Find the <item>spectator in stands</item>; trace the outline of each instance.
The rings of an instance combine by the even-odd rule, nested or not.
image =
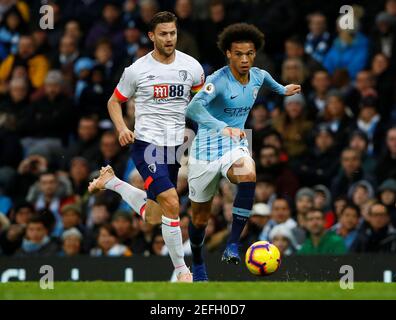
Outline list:
[[[338,69],[344,69],[348,70],[350,78],[354,80],[356,77],[357,73],[365,68],[368,60],[368,56],[369,42],[366,36],[357,30],[357,20],[355,23],[355,29],[347,29],[341,28],[338,18],[337,23],[337,29],[338,35],[324,59],[323,64],[331,75]]]
[[[391,112],[390,107],[391,106],[395,105],[395,99],[394,86],[396,79],[396,77],[390,66],[390,61],[383,53],[377,53],[373,58],[371,64],[371,69],[370,71],[374,79],[375,89],[377,93],[378,105],[378,109],[380,114],[383,119],[388,119]]]
[[[81,254],[82,246],[82,237],[83,239],[81,232],[76,228],[72,228],[63,232],[62,237],[62,249],[59,253],[59,256],[66,257],[73,257],[78,256]]]
[[[296,192],[295,200],[296,214],[294,215],[299,226],[304,226],[305,218],[305,217],[308,211],[312,210],[314,207],[314,200],[315,194],[313,190],[310,188],[304,187],[300,189]]]
[[[317,184],[323,184],[330,187],[331,180],[337,172],[339,164],[337,159],[338,155],[335,145],[335,138],[333,132],[326,126],[319,126],[314,133],[314,145],[310,148],[308,153],[304,158],[297,170],[300,180],[303,185],[310,186]]]
[[[314,120],[318,117],[323,117],[326,105],[327,95],[331,85],[331,80],[328,72],[323,70],[319,70],[313,74],[311,82],[312,90],[308,96],[308,106],[307,115],[310,120]]]
[[[349,252],[352,245],[356,238],[357,238],[360,221],[360,211],[359,207],[353,204],[347,204],[341,212],[340,218],[338,223],[334,225],[331,229],[333,231],[344,239],[345,246]]]
[[[396,17],[392,16],[391,13],[385,11],[377,14],[375,21],[375,27],[370,38],[371,44],[371,54],[373,55],[379,53],[384,54],[395,67],[394,58],[395,58],[396,50],[396,37],[395,33],[396,27],[395,23],[396,21]]]
[[[15,69],[21,66],[26,68],[28,65],[27,71],[27,75],[30,82],[35,89],[41,88],[43,86],[47,73],[49,69],[49,63],[47,59],[44,55],[40,54],[36,54],[36,48],[35,43],[31,35],[22,35],[19,40],[18,51],[16,54],[12,54],[8,55],[6,59],[0,64],[0,82],[8,81],[11,77]]]
[[[373,186],[368,181],[362,180],[353,184],[348,191],[348,197],[351,201],[354,204],[359,207],[360,211],[364,217],[364,218],[367,217],[363,214],[368,211],[368,209],[371,205],[371,203],[374,198],[375,194]]]
[[[6,58],[10,54],[16,54],[18,50],[18,45],[20,36],[26,32],[27,27],[26,22],[22,16],[17,6],[12,6],[9,10],[4,13],[4,15],[0,21],[0,62]]]
[[[139,231],[134,224],[132,215],[134,214],[130,212],[121,211],[117,211],[112,218],[112,225],[116,231],[118,239],[120,243],[132,249],[137,235]]]
[[[34,208],[30,203],[26,202],[21,202],[14,207],[11,211],[10,216],[11,224],[8,229],[0,233],[0,251],[2,251],[4,255],[12,256],[16,251],[16,250],[20,248],[25,233],[26,227],[29,221],[34,214],[35,213]]]
[[[95,48],[94,56],[96,65],[96,67],[100,66],[102,71],[104,72],[104,80],[114,85],[119,79],[114,78],[119,66],[115,51],[114,50],[110,41],[105,39],[98,42]],[[96,82],[100,82],[97,79]],[[91,71],[93,71],[93,67]],[[91,81],[93,80],[91,77]]]
[[[23,240],[21,247],[15,254],[16,257],[46,257],[55,255],[57,253],[58,247],[49,237],[49,231],[46,225],[43,220],[43,218],[37,215],[32,217],[28,222],[26,230],[26,234]]]
[[[376,175],[378,183],[382,183],[385,179],[390,178],[396,179],[396,127],[388,129],[386,136],[386,149],[385,154],[379,159],[376,171]]]
[[[327,30],[327,20],[325,15],[319,12],[314,12],[307,17],[308,23],[309,32],[306,37],[305,42],[305,53],[309,55],[317,61],[321,63],[323,60],[331,44],[331,38],[330,34]]]
[[[265,145],[271,146],[275,148],[279,151],[279,158],[280,162],[285,163],[287,163],[289,159],[287,152],[285,151],[284,144],[282,137],[279,133],[279,132],[272,128],[269,128],[264,134],[261,145],[258,147],[267,146]],[[259,156],[261,152],[257,152],[257,156]],[[276,114],[272,116],[272,117],[276,117]]]
[[[193,36],[199,33],[199,27],[196,22],[193,18],[193,10],[192,1],[190,0],[176,0],[175,7],[175,14],[177,15],[178,19],[178,28],[188,33]]]
[[[302,61],[308,73],[307,76],[309,77],[316,71],[322,68],[321,63],[310,55],[304,52],[304,43],[299,36],[293,36],[288,38],[285,42],[285,53],[287,59],[298,59]]]
[[[81,22],[75,18],[74,18],[70,20],[69,20],[65,23],[63,36],[65,37],[69,37],[73,38],[76,42],[77,46],[80,50],[82,48],[83,32],[81,28]]]
[[[285,225],[281,224],[274,227],[271,231],[269,235],[269,241],[276,246],[279,250],[281,254],[281,256],[289,256],[295,253],[296,249],[293,244],[294,240],[293,235],[289,228],[288,229]]]
[[[324,185],[317,185],[313,187],[313,189],[315,193],[314,198],[314,208],[323,212],[324,212],[325,218],[325,228],[328,229],[334,225],[337,220],[337,217],[332,208],[332,198],[330,190]]]
[[[99,227],[99,232],[97,238],[97,246],[90,251],[90,255],[96,257],[100,256],[111,257],[128,257],[132,256],[132,252],[129,248],[124,245],[120,244],[117,235],[116,230],[110,225],[106,224]]]
[[[396,232],[390,223],[390,216],[386,207],[382,204],[377,203],[370,207],[369,213],[369,217],[368,221],[365,221],[359,231],[356,241],[352,244],[351,251],[358,253],[396,253]]]
[[[27,81],[23,78],[15,78],[10,81],[9,86],[9,94],[6,96],[1,98],[0,105],[0,118],[2,118],[3,126],[5,126],[16,132],[21,138],[25,137],[28,130],[30,124],[29,111],[29,85]]]
[[[64,200],[71,195],[71,188],[70,183],[67,179],[59,177],[53,172],[48,171],[43,173],[40,175],[38,183],[32,186],[29,191],[27,197],[27,201],[34,203],[35,209],[38,210],[45,209],[49,209],[54,215],[55,221],[56,219],[56,224],[53,235],[58,237],[61,236],[62,228],[63,230],[60,207],[61,208]]]
[[[396,180],[394,179],[387,179],[379,186],[378,191],[379,195],[378,197],[381,203],[386,206],[387,209],[391,217],[391,221],[392,225],[396,228]]]
[[[106,119],[109,119],[109,117],[107,109],[103,107],[107,104],[108,98],[111,94],[111,90],[108,79],[106,81],[107,75],[106,69],[104,65],[98,65],[92,68],[90,77],[87,82],[87,84],[81,93],[79,101],[79,109],[82,114],[87,115],[97,115],[102,122]]]
[[[301,93],[296,95],[284,98],[284,104],[285,112],[280,115],[280,116],[273,119],[273,126],[281,135],[284,142],[285,149],[290,157],[290,160],[295,160],[295,161],[307,151],[307,139],[313,125],[306,117],[306,102],[304,97]]]
[[[98,117],[94,115],[87,115],[80,118],[77,131],[77,141],[70,145],[67,151],[66,163],[65,166],[68,167],[71,160],[76,157],[81,157],[87,160],[87,161],[90,166],[90,171],[91,171],[99,167],[96,166],[96,161],[100,155],[100,140],[98,122]]]
[[[276,192],[278,195],[293,198],[299,186],[298,180],[294,173],[288,168],[286,164],[280,162],[280,156],[279,151],[275,148],[271,146],[263,146],[260,153],[260,159],[258,165],[258,174],[263,175],[270,179],[274,181],[276,186]]]
[[[255,193],[255,201],[258,203],[264,203],[270,205],[276,197],[276,186],[273,180],[264,176],[258,176],[257,179]]]
[[[37,153],[45,155],[52,161],[59,165],[61,156],[63,152],[62,146],[67,146],[69,136],[72,127],[74,114],[72,101],[63,93],[64,85],[64,79],[62,73],[57,70],[53,70],[48,73],[45,82],[45,93],[44,97],[32,104],[31,109],[29,131],[29,138],[25,138],[22,142],[28,154]]]
[[[226,10],[224,1],[220,0],[211,0],[209,3],[209,17],[207,20],[201,21],[201,28],[199,41],[201,62],[206,70],[207,75],[224,66],[224,57],[217,47],[218,34],[229,24],[228,19],[226,14]]]
[[[66,204],[68,205],[64,205],[61,209],[61,213],[63,229],[64,231],[72,229],[76,229],[79,230],[83,235],[85,232],[85,227],[82,223],[82,213],[81,206],[78,204]]]
[[[114,48],[116,53],[122,53],[123,43],[123,25],[121,17],[121,9],[119,5],[114,1],[110,1],[105,4],[103,8],[102,15],[103,19],[94,24],[89,31],[87,36],[85,45],[88,50],[93,50],[94,48],[101,39],[105,38],[110,40],[111,44]]]
[[[115,172],[116,176],[123,177],[125,172],[126,165],[128,158],[128,156],[125,151],[121,149],[116,133],[112,131],[107,131],[102,135],[100,145],[100,149],[101,153],[99,157],[96,162],[96,167],[99,168],[107,165],[111,165]]]
[[[160,256],[164,255],[162,253],[165,246],[165,242],[161,233],[156,233],[153,238],[151,243],[151,247],[150,251],[152,255]]]
[[[324,212],[315,209],[308,212],[306,216],[305,227],[308,231],[308,235],[305,241],[300,249],[299,248],[298,254],[302,255],[331,254],[346,254],[346,248],[343,239],[332,231],[326,231],[325,226]]]
[[[289,83],[293,83],[298,84],[302,86],[302,92],[309,92],[308,84],[307,80],[309,75],[306,67],[303,62],[298,58],[288,58],[282,63],[281,79],[281,83],[285,85]]]
[[[52,69],[56,69],[61,70],[66,79],[70,82],[73,80],[74,64],[79,59],[80,55],[78,44],[78,38],[74,37],[70,35],[64,35],[60,40],[58,52],[52,57],[51,66]]]
[[[343,147],[348,138],[350,134],[352,122],[351,116],[348,112],[347,107],[345,104],[344,98],[341,92],[337,90],[333,90],[328,93],[327,98],[325,110],[323,116],[318,118],[317,121],[318,125],[326,125],[333,133],[335,137],[335,141],[338,148]]]
[[[331,185],[331,190],[333,197],[337,197],[341,195],[347,195],[349,188],[355,183],[361,180],[371,180],[362,169],[361,158],[360,153],[355,150],[350,148],[343,149],[341,156],[341,168],[339,172],[333,179]]]
[[[91,74],[91,70],[92,70],[96,63],[93,59],[86,57],[81,57],[75,62],[74,67],[74,75],[77,80],[75,85],[74,100],[75,103],[78,107],[80,104],[80,100],[81,94],[83,90],[88,84],[89,79]],[[82,114],[81,110],[78,110],[79,114],[81,115]]]
[[[262,230],[262,231],[258,239],[268,241],[269,239],[269,235],[272,229],[277,225],[284,224],[288,229],[293,230],[297,225],[296,221],[291,217],[291,211],[290,206],[287,200],[283,198],[276,198],[272,204],[271,211],[271,217]]]
[[[368,150],[369,141],[367,135],[363,132],[359,130],[355,130],[351,135],[349,142],[349,147],[357,151],[361,154],[362,164],[363,169],[368,175],[372,176],[374,175],[377,163],[376,158],[372,153],[369,155]]]
[[[82,197],[87,193],[87,189],[88,187],[90,170],[88,161],[84,158],[80,157],[74,157],[71,162],[69,173],[70,180],[72,185],[73,194]]]
[[[355,83],[347,95],[348,99],[349,105],[354,116],[358,115],[361,104],[364,99],[370,97],[377,98],[378,94],[375,89],[375,79],[372,73],[368,70],[364,70],[359,72],[358,72]]]

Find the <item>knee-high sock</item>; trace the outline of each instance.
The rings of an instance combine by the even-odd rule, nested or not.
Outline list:
[[[206,227],[198,228],[190,221],[189,226],[189,231],[190,243],[192,252],[193,262],[195,265],[198,264],[202,264],[203,262],[203,253],[202,251],[204,243],[205,233]]]
[[[171,219],[162,215],[162,234],[174,267],[177,274],[182,274],[190,272],[185,263],[184,258],[184,254],[180,224],[180,219],[174,220],[176,219]]]
[[[115,176],[105,184],[106,189],[114,191],[121,195],[122,199],[130,205],[134,211],[140,215],[144,218],[144,210],[147,199],[147,193],[125,182]]]
[[[234,201],[233,212],[233,219],[231,233],[227,243],[239,243],[240,236],[242,232],[251,213],[252,208],[254,200],[255,188],[256,182],[242,182],[238,184],[238,189],[236,197]]]

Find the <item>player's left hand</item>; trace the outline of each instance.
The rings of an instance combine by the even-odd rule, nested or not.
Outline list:
[[[301,91],[301,85],[300,85],[291,84],[286,86],[286,91],[285,95],[288,96],[289,96],[300,93]]]

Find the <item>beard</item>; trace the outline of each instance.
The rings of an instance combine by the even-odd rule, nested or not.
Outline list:
[[[167,51],[165,47],[161,46],[156,46],[157,49],[160,54],[166,57],[170,57],[175,51],[175,47],[173,47],[171,51]]]

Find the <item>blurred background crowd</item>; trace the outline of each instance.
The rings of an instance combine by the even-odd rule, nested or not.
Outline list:
[[[126,148],[121,148],[107,112],[107,102],[124,68],[153,49],[147,35],[148,22],[158,10],[174,11],[179,19],[178,49],[197,58],[208,75],[226,63],[216,44],[218,34],[230,23],[243,21],[255,24],[266,34],[266,46],[257,54],[256,65],[268,71],[282,84],[302,84],[302,94],[284,99],[264,90],[259,95],[246,125],[253,130],[253,152],[257,169],[256,201],[252,215],[242,235],[242,243],[246,246],[257,240],[269,240],[277,245],[284,255],[299,254],[396,253],[396,18],[396,0],[360,1],[226,0],[46,0],[0,0],[0,256],[68,256],[83,255],[100,256],[167,255],[160,229],[146,224],[113,192],[103,192],[93,195],[87,193],[88,183],[101,167],[110,163],[119,177],[143,189],[143,183]],[[229,231],[235,187],[223,180],[214,201],[205,241],[207,250],[213,252],[223,250]],[[190,207],[188,197],[187,170],[185,160],[180,171],[177,189],[181,203],[181,224],[186,255],[190,254],[188,231]],[[337,27],[340,6],[354,3],[354,30],[342,30]],[[44,30],[39,27],[41,5],[53,7],[55,28]],[[133,128],[134,100],[125,104],[124,115]]]

